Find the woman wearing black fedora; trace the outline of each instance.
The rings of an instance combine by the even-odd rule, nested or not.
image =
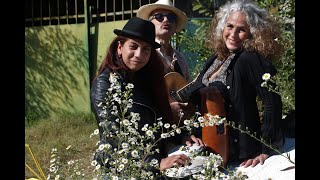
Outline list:
[[[125,25],[122,30],[116,29],[113,31],[117,36],[111,43],[99,68],[97,77],[93,81],[90,94],[91,100],[91,105],[97,121],[99,129],[101,144],[109,144],[113,147],[118,147],[117,143],[106,136],[105,132],[114,131],[114,126],[119,127],[119,120],[114,116],[105,117],[114,109],[105,109],[106,99],[106,93],[112,86],[108,79],[115,74],[119,80],[123,90],[129,83],[134,85],[132,98],[133,100],[132,107],[128,109],[128,113],[133,112],[140,114],[140,121],[138,122],[139,130],[143,128],[145,124],[153,125],[161,116],[163,124],[172,117],[170,110],[170,106],[168,101],[167,94],[163,89],[165,89],[163,65],[155,50],[161,46],[155,40],[155,28],[153,23],[133,16]],[[156,153],[145,160],[149,161],[152,159],[157,159],[159,163],[159,168],[154,168],[150,170],[154,173],[158,173],[162,170],[170,168],[175,164],[182,165],[186,162],[187,156],[182,154],[168,157],[164,149],[163,143],[161,140],[154,149],[159,149],[161,153]],[[105,165],[105,154],[96,153],[95,157],[101,165]],[[160,132],[155,134],[158,136]]]

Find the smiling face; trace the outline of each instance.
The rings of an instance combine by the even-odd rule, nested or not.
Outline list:
[[[235,51],[241,48],[244,41],[245,40],[249,38],[250,32],[249,26],[247,23],[245,14],[239,11],[236,11],[231,14],[227,20],[226,24],[223,31],[223,38],[225,43],[227,47],[230,51]]]
[[[137,71],[139,70],[147,64],[150,58],[152,49],[151,44],[148,43],[137,39],[127,39],[123,44],[119,43],[117,49],[118,55],[121,55],[124,63],[129,69],[133,71]]]

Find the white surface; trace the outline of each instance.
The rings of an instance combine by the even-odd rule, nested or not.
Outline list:
[[[170,168],[165,171],[166,176],[174,178],[183,178],[196,173],[200,172],[203,168],[203,163],[206,157],[202,156],[197,156],[193,158],[191,158],[191,165],[183,167],[175,168]]]
[[[167,169],[166,170],[165,172],[166,176],[174,178],[183,178],[196,173],[200,172],[203,168],[203,165],[204,159],[207,157],[201,156],[192,157],[192,153],[195,154],[200,153],[203,149],[203,147],[201,147],[195,144],[194,144],[190,147],[181,145],[175,147],[170,150],[168,156],[170,156],[178,154],[184,154],[190,157],[191,161],[190,160],[191,164],[183,167],[175,167]],[[182,147],[186,148],[184,149],[186,150],[181,150]]]
[[[237,169],[243,172],[246,172],[249,178],[249,179],[256,180],[294,180],[295,178],[295,165],[292,163],[288,161],[288,159],[280,155],[274,155],[266,159],[266,160],[263,165],[258,164],[254,167],[248,167],[246,168],[240,167]],[[295,161],[295,139],[291,139],[287,138],[286,139],[284,147],[285,149],[283,155],[286,155],[286,153],[290,153],[290,158],[294,163]]]
[[[265,160],[263,165],[258,164],[254,167],[249,167],[245,168],[241,167],[236,167],[241,171],[246,173],[250,180],[295,180],[295,165],[288,161],[288,159],[280,155],[274,155]],[[186,167],[174,168],[167,169],[166,175],[170,177],[177,177],[182,178],[195,173],[201,171],[201,167],[203,159],[207,157],[200,156],[196,156],[193,160],[191,165]],[[295,139],[290,138],[286,138],[285,141],[284,147],[282,151],[284,156],[288,152],[290,155],[290,159],[295,163]],[[190,155],[190,153],[183,151],[179,150],[180,145],[170,150],[170,155],[179,154],[184,153],[182,154]],[[193,150],[197,150],[201,151],[202,150],[195,146],[196,147],[189,148],[188,151]]]
[[[168,156],[179,154],[184,154],[190,157],[191,157],[191,153],[195,154],[196,153],[200,153],[203,149],[203,147],[201,146],[199,146],[195,144],[193,144],[193,145],[189,147],[189,146],[180,145],[175,147],[170,150],[169,149]],[[185,148],[185,150],[180,150],[181,148]]]

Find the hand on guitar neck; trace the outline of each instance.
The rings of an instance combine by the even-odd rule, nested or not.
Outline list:
[[[169,95],[169,101],[174,118],[173,123],[181,125],[184,123],[179,123],[181,113],[183,113],[183,119],[187,119],[192,117],[194,114],[196,109],[194,105],[190,102],[189,103],[189,99],[193,91],[194,91],[200,88],[199,87],[195,82],[196,79],[189,83],[188,82],[182,75],[176,72],[170,72],[164,76],[167,88],[167,91]]]

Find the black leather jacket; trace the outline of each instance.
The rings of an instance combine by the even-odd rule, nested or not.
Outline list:
[[[92,85],[90,95],[91,99],[91,103],[92,109],[95,115],[98,125],[101,121],[105,123],[106,131],[115,131],[111,127],[115,125],[119,127],[116,121],[116,117],[112,115],[106,119],[106,115],[104,113],[103,105],[106,103],[105,96],[106,98],[106,93],[111,84],[109,81],[110,71],[109,69],[106,69],[96,78]],[[139,113],[141,119],[139,125],[139,130],[146,124],[153,125],[158,117],[158,115],[155,104],[152,102],[152,98],[150,94],[144,89],[134,84],[133,95],[133,104],[132,108],[128,109],[128,113],[132,112]],[[119,144],[110,138],[107,138],[103,133],[103,129],[99,125],[100,139],[101,143],[108,143],[115,147]],[[152,156],[148,157],[146,161],[149,161],[154,158],[160,163],[161,158],[165,156],[162,152],[164,152],[162,148],[162,141],[154,148],[159,148],[161,154],[156,153]],[[117,73],[120,77],[119,81],[124,85],[122,88],[128,83],[125,72]],[[96,154],[96,158],[98,162],[102,165],[100,157],[101,157],[101,154]],[[160,134],[155,134],[157,140],[158,138],[159,140]],[[158,172],[158,170],[152,169],[150,170],[154,172]],[[102,102],[102,106],[97,106]],[[107,112],[110,113],[110,110],[107,109]],[[109,156],[104,154],[103,156]]]

